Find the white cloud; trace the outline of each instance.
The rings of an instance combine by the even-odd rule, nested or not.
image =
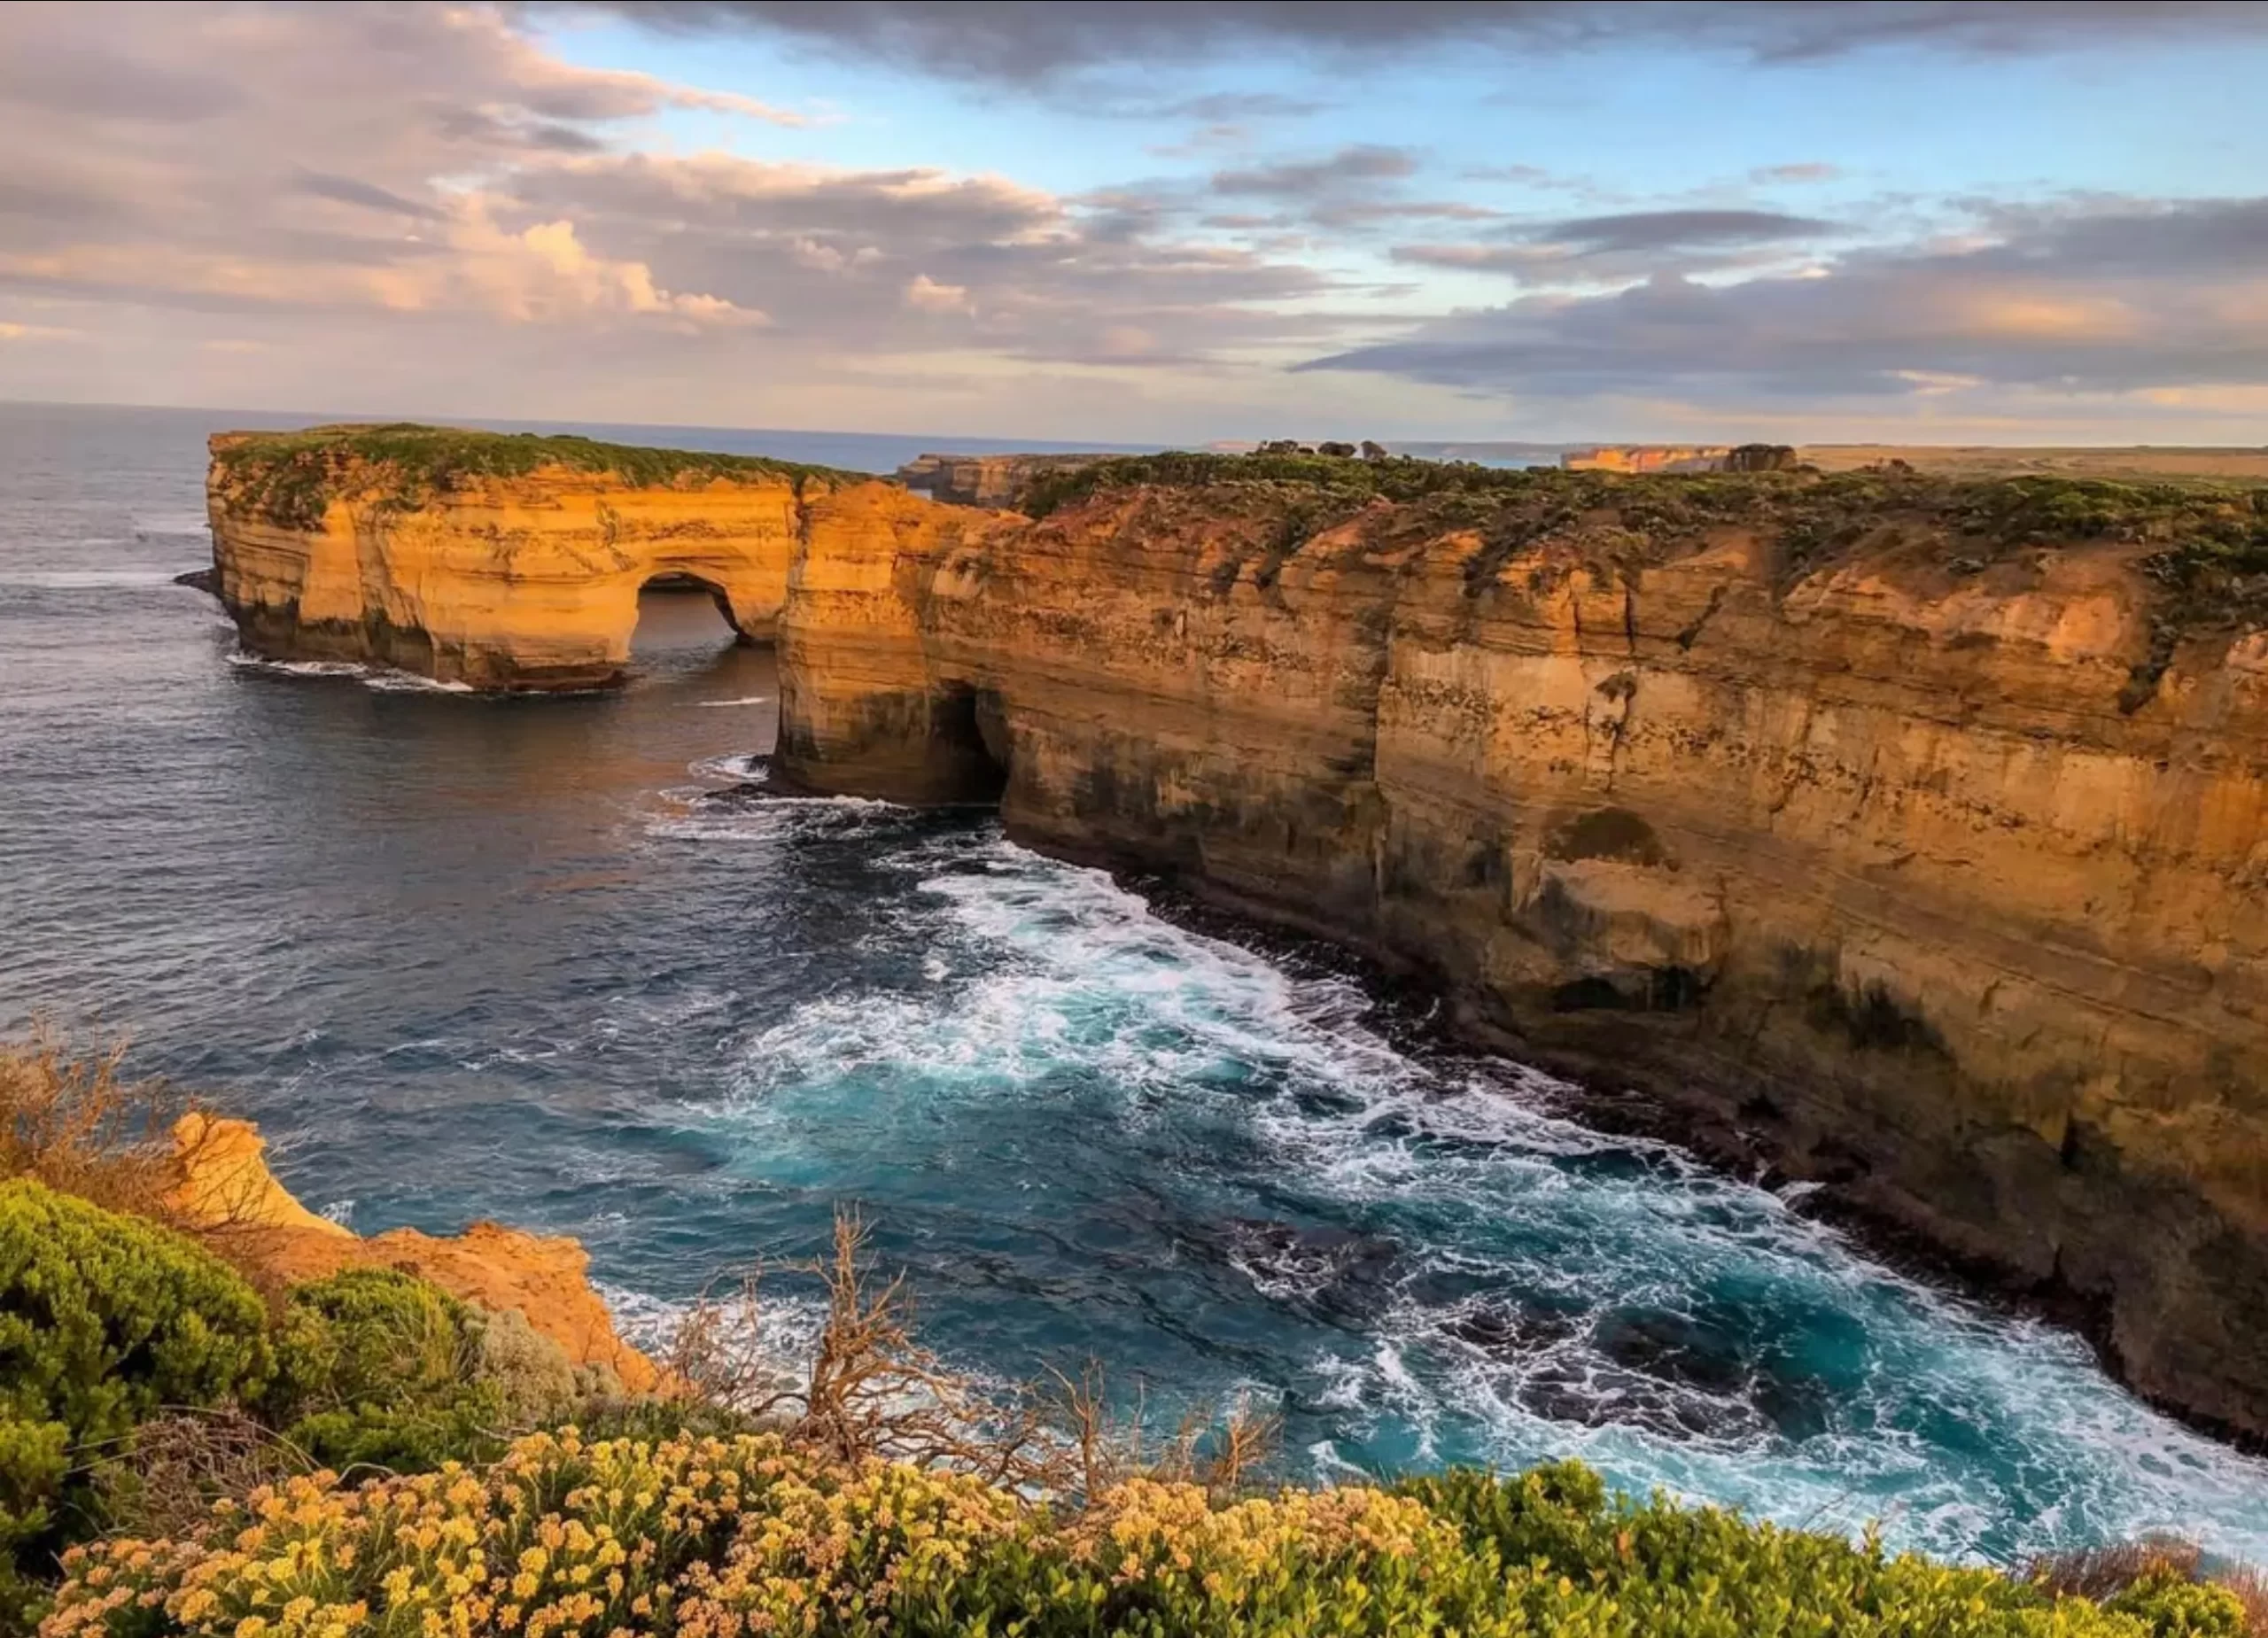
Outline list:
[[[972,310],[968,290],[964,286],[940,283],[925,275],[918,275],[905,287],[904,299],[907,306],[920,311],[933,313],[968,312]]]

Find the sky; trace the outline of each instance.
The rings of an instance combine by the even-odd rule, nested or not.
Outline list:
[[[1170,443],[1255,439],[2268,444],[2268,4],[2249,0],[1880,0],[1599,4],[1588,0],[1039,0],[419,4],[9,4],[0,23],[0,399]]]

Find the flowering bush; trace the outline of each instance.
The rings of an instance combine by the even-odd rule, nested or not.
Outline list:
[[[1461,1472],[1386,1491],[1351,1486],[1217,1502],[1197,1487],[1136,1479],[1076,1511],[1060,1511],[971,1476],[874,1462],[833,1465],[766,1436],[587,1442],[571,1430],[520,1440],[497,1465],[341,1487],[327,1474],[260,1491],[190,1539],[77,1549],[42,1638],[936,1638],[1015,1634],[1021,1638],[1257,1638],[1458,1634],[1476,1638],[1784,1638],[1929,1634],[1951,1638],[2241,1638],[2241,1608],[2225,1591],[2165,1580],[2138,1584],[2102,1606],[2001,1576],[1748,1522],[1722,1510],[1615,1501],[1586,1469],[1560,1465],[1509,1481]]]
[[[433,1469],[450,1460],[492,1460],[503,1452],[509,1434],[563,1414],[577,1389],[574,1375],[558,1345],[533,1331],[519,1314],[488,1314],[409,1274],[386,1269],[353,1268],[291,1288],[277,1339],[278,1378],[262,1409],[289,1440],[321,1463],[339,1468],[369,1465],[403,1472]]]
[[[89,1458],[115,1446],[163,1404],[218,1404],[260,1393],[272,1370],[265,1312],[255,1293],[237,1274],[189,1239],[142,1219],[121,1216],[23,1176],[0,1183],[0,1634],[34,1596],[18,1575],[50,1564],[71,1520],[83,1531],[95,1512],[95,1497],[84,1477]]]

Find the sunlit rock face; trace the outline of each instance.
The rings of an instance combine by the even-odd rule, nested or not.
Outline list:
[[[826,491],[830,479],[761,468],[728,475],[697,470],[641,484],[615,472],[546,464],[524,472],[453,472],[445,485],[409,487],[399,466],[344,452],[329,457],[319,480],[283,493],[268,467],[227,456],[259,439],[225,433],[215,438],[207,501],[215,548],[215,589],[237,622],[247,650],[271,659],[346,661],[388,666],[485,690],[603,687],[624,675],[641,588],[657,579],[706,586],[735,631],[750,641],[773,637],[808,498]]]
[[[955,528],[902,532],[890,565],[873,529],[854,566],[807,555],[786,623],[783,762],[806,787],[911,798],[973,795],[996,779],[1013,834],[1053,852],[1161,873],[1219,901],[1332,938],[1441,985],[1467,1028],[1553,1063],[1653,1091],[1728,1147],[1746,1146],[2017,1284],[2093,1299],[2118,1365],[2145,1391],[2190,1411],[2258,1430],[2268,1417],[2268,638],[2186,643],[2140,710],[2123,696],[2151,641],[2147,586],[2128,548],[2075,547],[1961,575],[1891,547],[1789,580],[1764,540],[1721,530],[1697,549],[1613,569],[1398,525],[1391,506],[1302,540],[1195,491],[1113,491],[1037,523],[970,514]]]
[[[662,1380],[653,1363],[617,1333],[610,1310],[587,1279],[588,1254],[572,1238],[540,1236],[488,1222],[476,1222],[454,1236],[432,1236],[405,1227],[366,1239],[307,1210],[268,1171],[264,1140],[249,1122],[193,1114],[183,1118],[174,1132],[179,1177],[168,1199],[172,1208],[229,1251],[236,1261],[281,1285],[320,1278],[350,1267],[399,1269],[416,1274],[447,1292],[495,1311],[518,1310],[538,1333],[558,1344],[570,1364],[601,1368],[633,1392],[650,1391]]]

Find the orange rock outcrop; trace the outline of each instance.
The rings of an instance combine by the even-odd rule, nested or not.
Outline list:
[[[265,1142],[249,1122],[190,1114],[177,1126],[174,1139],[183,1176],[167,1202],[189,1222],[230,1240],[241,1260],[286,1283],[318,1278],[347,1267],[394,1267],[417,1275],[453,1294],[495,1311],[518,1310],[535,1331],[558,1344],[574,1365],[604,1367],[630,1392],[650,1392],[659,1381],[654,1364],[617,1334],[607,1308],[587,1280],[588,1254],[571,1238],[539,1236],[487,1222],[475,1222],[459,1235],[436,1238],[411,1229],[397,1229],[366,1239],[307,1210],[270,1174],[264,1159]]]

